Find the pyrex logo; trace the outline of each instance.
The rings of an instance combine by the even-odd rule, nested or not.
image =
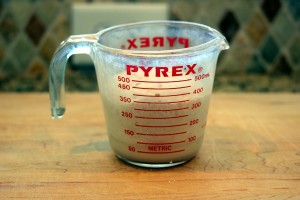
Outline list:
[[[167,66],[155,66],[157,67],[149,66],[144,66],[128,65],[127,63],[126,67],[126,71],[127,75],[131,75],[138,72],[142,72],[143,76],[145,77],[149,77],[150,74],[153,77],[169,77],[168,73],[170,72],[170,77],[183,76],[192,74],[196,74],[195,68],[197,64],[188,64],[184,66],[183,65],[177,66],[165,67]],[[186,71],[183,70],[186,69]]]
[[[171,48],[175,46],[176,45],[183,46],[181,47],[185,48],[189,47],[189,40],[188,38],[180,37],[164,37],[159,36],[151,38],[149,37],[144,37],[129,39],[127,39],[127,44],[120,47],[123,49],[133,49],[140,48],[159,47],[169,47]]]

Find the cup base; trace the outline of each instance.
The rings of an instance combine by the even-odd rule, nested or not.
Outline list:
[[[166,168],[173,167],[184,164],[185,163],[193,159],[193,157],[189,159],[181,161],[165,163],[148,163],[138,162],[126,159],[121,156],[117,154],[116,153],[117,158],[118,158],[122,161],[131,165],[132,165],[145,168]]]

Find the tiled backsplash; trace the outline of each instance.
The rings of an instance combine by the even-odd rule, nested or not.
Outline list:
[[[215,82],[215,90],[228,91],[295,91],[300,92],[300,0],[172,0],[168,1],[170,8],[170,19],[196,22],[208,25],[221,31],[229,41],[231,47],[229,51],[222,52],[219,60]],[[48,66],[54,51],[61,41],[70,35],[70,11],[72,3],[85,1],[57,1],[47,0],[42,1],[26,0],[14,0],[6,1],[2,0],[0,4],[0,91],[48,91]],[[93,91],[98,89],[94,71],[87,71],[75,70],[67,67],[66,84],[67,90]],[[98,2],[89,0],[85,2],[91,3]],[[141,2],[137,0],[131,2]]]

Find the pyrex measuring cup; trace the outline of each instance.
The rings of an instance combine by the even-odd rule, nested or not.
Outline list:
[[[64,97],[64,73],[67,60],[72,54],[88,54],[92,59],[95,65],[100,93],[102,97],[110,144],[117,156],[128,163],[145,167],[166,167],[178,165],[192,159],[198,151],[202,142],[208,111],[209,101],[212,90],[216,64],[220,51],[229,48],[227,41],[220,33],[209,27],[195,23],[168,21],[150,21],[123,25],[112,27],[95,34],[71,36],[59,46],[51,62],[49,79],[50,84],[51,109],[53,118],[61,118],[65,112]]]

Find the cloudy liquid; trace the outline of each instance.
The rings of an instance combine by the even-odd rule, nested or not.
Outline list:
[[[193,88],[184,88],[179,91],[171,90],[161,91],[163,90],[151,90],[135,91],[131,89],[135,87],[145,87],[146,84],[136,83],[130,83],[131,91],[123,91],[117,95],[104,95],[103,99],[109,138],[112,149],[121,157],[126,160],[143,163],[167,163],[178,162],[188,160],[194,157],[200,148],[203,138],[208,110],[210,95],[205,95],[203,91],[196,95],[192,95]],[[166,85],[156,84],[146,85],[152,88],[166,87]],[[183,83],[172,83],[167,87],[181,87]],[[120,100],[121,96],[126,99],[130,98],[130,102],[125,102]],[[116,88],[112,93],[116,94],[121,88]],[[135,95],[137,93],[143,94],[144,96]],[[177,96],[176,94],[186,94]]]

